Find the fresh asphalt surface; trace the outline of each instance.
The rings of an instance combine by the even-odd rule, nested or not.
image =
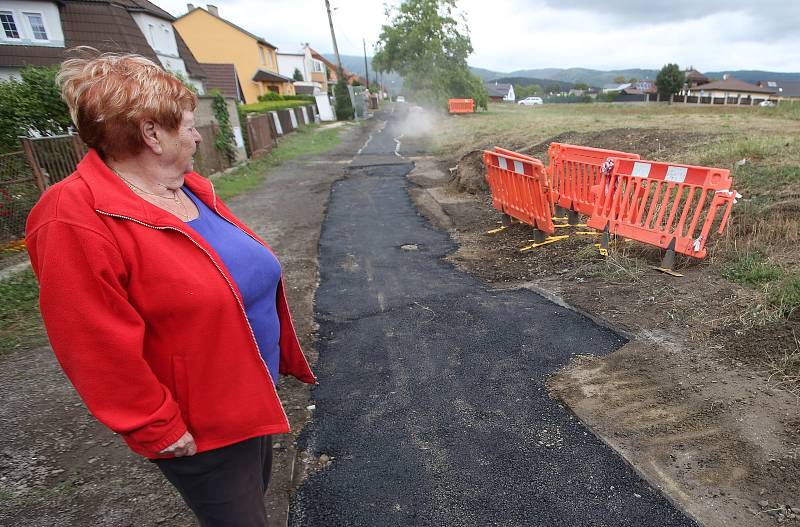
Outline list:
[[[417,212],[407,191],[410,164],[395,156],[395,164],[354,168],[334,186],[320,242],[321,281],[316,297],[316,315],[320,325],[316,371],[321,383],[311,394],[317,410],[300,439],[307,451],[332,456],[332,464],[308,477],[291,501],[291,526],[608,526],[692,526],[697,525],[638,477],[621,459],[546,393],[545,378],[578,354],[607,354],[625,342],[620,336],[529,291],[490,291],[480,282],[441,259],[456,248],[446,233],[435,230]],[[394,115],[378,115],[389,123],[370,140],[353,164],[364,164],[371,159],[392,160],[400,130]],[[415,243],[418,251],[400,248]]]

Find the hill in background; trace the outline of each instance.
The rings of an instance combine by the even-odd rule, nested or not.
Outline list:
[[[655,80],[659,70],[649,69],[631,69],[604,71],[585,68],[552,68],[521,70],[506,73],[472,67],[471,70],[483,80],[522,85],[538,84],[544,88],[557,84],[561,89],[568,90],[576,83],[583,83],[597,87],[614,82],[615,77],[622,76],[627,79],[634,78],[642,80],[646,79]],[[791,81],[800,81],[800,72],[796,73],[773,72],[758,70],[727,70],[729,71],[703,72],[709,78],[720,79],[726,74],[746,82],[754,83],[760,80]],[[365,73],[363,56],[340,55],[344,69],[363,77]],[[394,96],[402,91],[403,78],[394,73],[381,74],[381,79],[384,85]],[[335,64],[336,60],[334,54],[324,54],[325,58]],[[370,81],[375,79],[371,63],[372,58],[368,57],[370,68]]]
[[[631,78],[655,80],[659,70],[647,69],[630,69],[606,71],[583,68],[570,68],[566,69],[554,68],[519,70],[507,73],[497,72],[480,68],[471,68],[473,72],[486,81],[504,78],[534,78],[538,81],[544,79],[572,83],[585,83],[591,86],[600,87],[604,84],[613,83],[616,77],[621,76],[627,79]],[[753,83],[761,80],[795,80],[800,81],[800,73],[791,73],[773,72],[758,70],[727,70],[729,71],[702,72],[708,77],[714,79],[721,79],[725,73],[743,81]]]

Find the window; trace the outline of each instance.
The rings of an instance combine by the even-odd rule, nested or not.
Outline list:
[[[320,61],[315,59],[313,61],[313,71],[319,73],[323,73],[325,72],[324,68],[324,64]]]
[[[13,17],[12,13],[8,12],[0,12],[0,22],[1,22],[5,38],[12,39],[20,39],[20,35],[17,26]]]
[[[156,46],[156,41],[155,26],[152,24],[148,24],[149,35],[150,39],[149,38],[151,47],[155,48]]]
[[[33,37],[36,40],[48,40],[48,36],[41,13],[25,13],[25,17],[26,17],[28,21],[32,31]]]
[[[259,50],[261,62],[264,65],[266,65],[266,60],[264,50],[261,46],[259,46]]]

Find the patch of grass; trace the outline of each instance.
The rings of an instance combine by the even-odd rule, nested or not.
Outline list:
[[[791,317],[800,311],[800,273],[796,273],[786,277],[768,290],[767,299],[771,306],[776,309],[778,315],[787,318]]]
[[[17,348],[43,344],[47,342],[38,308],[39,287],[32,270],[28,269],[0,282],[0,355]]]
[[[781,165],[746,165],[735,168],[732,175],[737,189],[741,189],[748,196],[784,191],[790,191],[794,189],[800,189],[800,166],[791,164]]]
[[[776,382],[777,385],[800,397],[800,340],[796,334],[794,336],[794,350],[786,350],[782,355],[774,356],[769,355],[768,365],[771,372],[770,379]]]
[[[279,141],[279,145],[268,154],[216,179],[214,183],[217,195],[224,200],[228,199],[257,187],[265,178],[269,168],[303,156],[311,156],[323,154],[340,143],[340,135],[345,127],[323,128],[313,125],[300,128]]]
[[[758,252],[740,254],[739,257],[725,264],[722,269],[722,276],[729,280],[745,285],[753,287],[760,286],[772,282],[781,278],[783,274],[781,269],[764,255]]]

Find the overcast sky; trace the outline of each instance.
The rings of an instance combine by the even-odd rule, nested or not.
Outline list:
[[[684,67],[692,65],[701,71],[752,69],[792,72],[800,72],[800,0],[492,0],[460,0],[458,6],[466,14],[475,51],[469,60],[470,65],[505,72],[521,69],[585,67],[604,70],[634,68],[659,68],[667,62],[675,62]],[[333,52],[324,0],[216,0],[221,16],[264,38],[284,51],[297,51],[306,40],[320,53]],[[331,0],[334,21],[340,54],[356,55],[362,54],[362,38],[366,39],[369,55],[385,21],[383,2],[370,0]],[[153,0],[176,17],[186,12],[186,3],[178,0]]]

